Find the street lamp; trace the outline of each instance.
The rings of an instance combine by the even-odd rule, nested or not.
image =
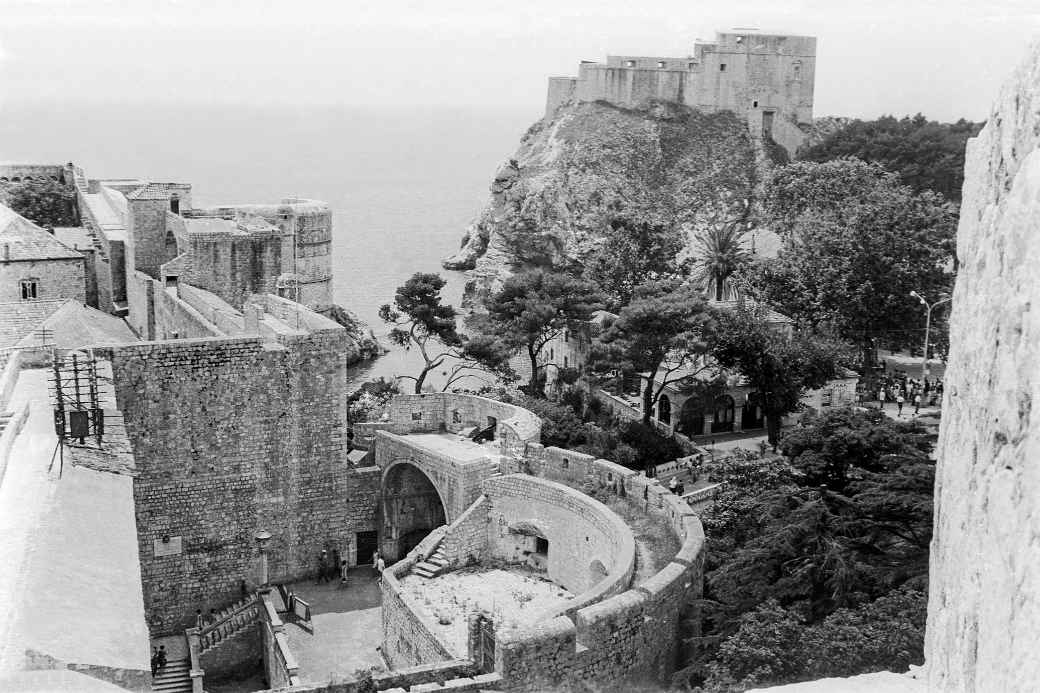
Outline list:
[[[936,307],[944,303],[951,301],[953,297],[947,297],[930,304],[917,291],[911,291],[910,296],[916,298],[920,303],[926,307],[926,325],[924,343],[924,349],[922,367],[922,381],[929,373],[928,363],[929,359],[929,345],[931,312]]]
[[[253,536],[257,544],[260,556],[260,571],[259,580],[261,589],[266,588],[269,580],[268,571],[268,562],[266,548],[268,543],[273,536],[265,530],[260,530]]]

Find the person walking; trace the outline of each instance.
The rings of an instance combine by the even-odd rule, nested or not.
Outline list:
[[[151,674],[153,678],[156,676],[158,668],[158,648],[153,646],[153,649],[150,660],[151,668]]]
[[[373,553],[372,558],[372,564],[373,568],[375,568],[380,558],[379,551],[377,550]]]
[[[167,663],[167,654],[164,645],[160,645],[158,652],[156,656],[156,669],[159,673],[163,670]]]
[[[340,587],[346,587],[348,583],[348,568],[346,559],[342,559],[340,565]]]
[[[328,556],[327,551],[323,549],[319,555],[318,560],[318,576],[315,584],[319,584],[324,582],[327,580],[328,570]]]
[[[922,395],[919,393],[914,396],[914,406],[915,404],[914,416],[918,415],[921,406],[922,400]]]
[[[884,386],[879,389],[878,397],[880,404],[880,409],[884,409],[886,398],[886,390]]]
[[[204,627],[205,623],[203,613],[201,609],[196,609],[195,628],[200,630]]]
[[[901,391],[897,395],[896,400],[898,412],[898,415],[901,419],[903,407],[905,402],[905,398],[903,396]]]

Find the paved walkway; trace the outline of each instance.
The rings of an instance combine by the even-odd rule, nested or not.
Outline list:
[[[356,670],[386,666],[379,651],[382,639],[381,595],[374,570],[369,566],[350,569],[348,583],[345,587],[336,582],[316,584],[311,581],[296,583],[290,586],[297,595],[311,605],[313,634],[292,623],[285,625],[290,648],[300,667],[300,676],[303,681],[317,684],[330,682],[331,677],[353,675]]]
[[[0,602],[6,606],[0,610],[0,674],[21,668],[24,652],[20,638],[14,631],[14,621],[24,600],[30,563],[33,555],[38,549],[36,531],[41,519],[52,505],[56,486],[56,470],[49,474],[48,469],[57,441],[54,433],[52,415],[47,396],[47,370],[22,370],[12,396],[11,409],[30,403],[29,416],[20,435],[14,441],[9,462],[0,491]]]

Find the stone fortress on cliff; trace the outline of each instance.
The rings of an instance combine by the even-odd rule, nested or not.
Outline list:
[[[606,63],[581,61],[577,77],[550,77],[548,85],[546,116],[551,116],[559,106],[569,103],[603,101],[622,107],[640,108],[655,100],[678,102],[703,112],[731,111],[746,121],[754,139],[770,138],[785,149],[792,157],[805,140],[813,121],[816,37],[764,34],[751,29],[735,29],[729,32],[718,32],[714,42],[695,42],[692,56],[681,58],[634,56],[608,56]]]

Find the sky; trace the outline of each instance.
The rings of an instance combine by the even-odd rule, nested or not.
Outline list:
[[[547,76],[576,73],[579,60],[600,60],[607,54],[689,55],[694,39],[710,39],[716,30],[740,27],[818,36],[815,114],[860,117],[921,112],[940,120],[985,118],[999,86],[1024,55],[1029,42],[1040,35],[1040,0],[363,0],[247,0],[0,0],[0,109],[9,104],[144,103],[224,103],[305,107],[323,105],[370,108],[447,107],[539,110],[544,103]]]

